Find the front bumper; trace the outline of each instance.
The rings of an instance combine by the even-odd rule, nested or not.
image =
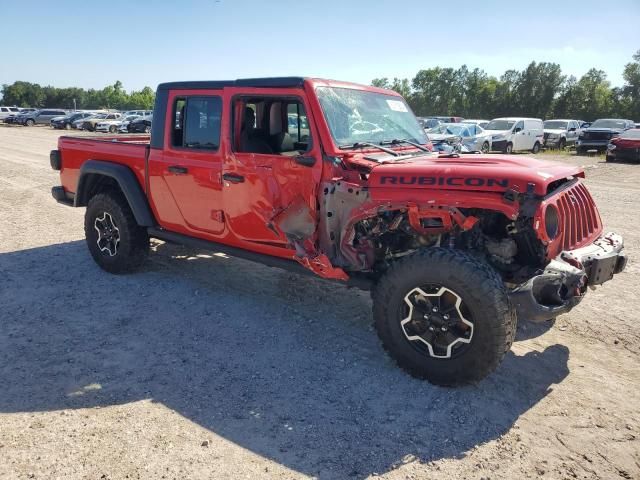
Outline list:
[[[493,140],[491,144],[491,150],[494,151],[504,151],[506,148],[507,142],[506,138],[505,140]]]
[[[622,237],[614,233],[608,233],[587,246],[571,251],[564,251],[547,265],[544,271],[533,277],[523,284],[511,290],[510,299],[517,312],[518,318],[535,322],[542,322],[568,312],[582,300],[589,286],[594,287],[612,279],[614,275],[623,271],[627,263],[627,258],[624,252],[624,243]]]
[[[550,137],[544,140],[544,146],[550,148],[554,147],[558,147],[558,146],[560,143],[561,138],[550,138]]]
[[[609,140],[578,140],[576,143],[576,148],[583,150],[593,149],[602,150],[606,150],[609,142]]]
[[[633,161],[640,162],[640,148],[617,148],[611,149],[610,147],[607,151],[607,155],[610,159],[626,161]]]

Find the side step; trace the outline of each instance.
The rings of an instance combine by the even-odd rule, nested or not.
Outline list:
[[[310,275],[319,278],[315,273],[306,268],[296,261],[257,253],[216,242],[201,239],[153,227],[149,227],[147,230],[150,237],[156,238],[170,243],[179,244],[194,248],[224,253],[229,256],[239,258],[261,264],[271,267],[278,268],[299,274]],[[351,276],[347,282],[337,281],[339,283],[365,290],[370,290],[372,287],[372,283],[369,279],[365,279],[355,276]]]

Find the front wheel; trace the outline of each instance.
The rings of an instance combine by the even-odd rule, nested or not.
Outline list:
[[[27,121],[26,119],[25,125],[31,127],[35,125],[35,121],[32,119],[28,119]]]
[[[488,142],[484,142],[481,147],[481,152],[485,154],[489,153],[490,149],[490,146]]]
[[[401,367],[414,376],[427,379],[434,384],[452,386],[475,382],[484,378],[495,369],[511,346],[515,335],[517,319],[509,301],[507,292],[499,275],[488,265],[460,251],[440,248],[432,248],[402,258],[385,273],[373,292],[373,309],[375,326],[385,348]]]
[[[111,273],[126,273],[136,269],[145,261],[149,248],[149,238],[145,228],[139,226],[124,196],[118,192],[113,191],[95,195],[89,201],[85,215],[85,237],[90,253],[97,264],[103,269]]]
[[[513,152],[513,145],[512,143],[508,143],[505,148],[504,153],[508,154],[512,154]]]
[[[113,125],[112,124],[109,128],[109,132],[113,134],[116,133],[117,129],[117,126]]]

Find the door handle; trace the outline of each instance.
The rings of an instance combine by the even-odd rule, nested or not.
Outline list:
[[[226,173],[222,175],[223,180],[227,181],[231,183],[243,183],[245,179],[244,180],[244,176],[238,174],[230,173]]]
[[[316,161],[315,157],[311,156],[304,156],[300,155],[295,157],[295,162],[299,164],[304,166],[311,167],[315,165]]]
[[[173,165],[168,167],[168,171],[172,173],[179,174],[187,174],[188,172],[188,168],[182,166],[174,165]]]

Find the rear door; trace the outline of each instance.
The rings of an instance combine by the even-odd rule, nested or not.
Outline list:
[[[165,121],[164,149],[160,150],[151,149],[148,168],[149,174],[149,189],[152,206],[161,226],[177,232],[195,236],[216,238],[224,232],[224,221],[222,213],[221,153],[220,149],[221,129],[221,120],[224,110],[221,90],[178,90],[169,92],[165,118],[157,121]]]

